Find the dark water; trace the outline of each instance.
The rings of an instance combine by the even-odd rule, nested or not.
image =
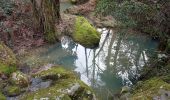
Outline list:
[[[49,64],[47,63],[53,64],[62,65],[67,69],[75,71],[80,74],[80,79],[93,88],[96,92],[99,98],[103,100],[107,100],[107,98],[115,93],[119,92],[123,86],[131,86],[136,80],[140,75],[139,72],[142,68],[144,64],[147,64],[149,58],[155,55],[154,53],[157,47],[157,42],[153,40],[147,36],[138,34],[134,34],[130,32],[126,33],[117,33],[111,30],[108,30],[104,28],[102,29],[98,29],[102,35],[99,48],[93,49],[88,49],[74,42],[68,37],[63,37],[61,42],[54,45],[41,47],[29,52],[29,55],[24,58],[22,58],[22,62],[27,64],[31,66],[38,66],[42,64]]]

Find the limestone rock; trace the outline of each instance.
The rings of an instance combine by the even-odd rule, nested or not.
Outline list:
[[[33,74],[33,77],[37,78],[41,78],[45,81],[51,80],[52,81],[52,85],[48,87],[40,89],[36,91],[29,93],[25,93],[27,94],[23,96],[19,99],[22,100],[30,100],[35,99],[39,100],[41,99],[58,100],[95,100],[95,96],[93,92],[90,87],[89,87],[76,77],[76,75],[72,72],[66,70],[61,67],[57,66],[55,66],[51,68],[37,73]]]
[[[11,76],[11,80],[10,81],[15,85],[17,85],[21,87],[27,87],[29,84],[29,79],[26,74],[23,73],[19,71],[15,72],[13,72]]]
[[[92,26],[86,18],[82,17],[77,17],[75,21],[74,31],[72,35],[73,40],[78,43],[88,48],[93,48],[98,46],[100,41],[100,33],[96,30],[94,26]]]

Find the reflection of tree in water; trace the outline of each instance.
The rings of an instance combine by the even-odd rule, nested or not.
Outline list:
[[[143,37],[141,40],[141,37],[136,38],[134,35],[130,36],[129,33],[122,32],[121,34],[120,32],[115,40],[114,35],[112,36],[110,44],[108,47],[108,54],[106,58],[106,64],[107,68],[106,70],[113,72],[111,73],[119,74],[122,78],[124,82],[124,85],[130,84],[126,82],[132,80],[133,81],[137,79],[139,75],[139,71],[140,71],[144,64],[146,64],[146,60],[149,56],[147,52],[150,48],[148,44],[147,43],[151,40],[147,39],[143,40]],[[113,46],[114,42],[116,45],[117,46]]]
[[[64,37],[61,42],[62,43],[58,43],[50,47],[47,47],[47,51],[46,51],[41,54],[41,58],[43,58],[49,61],[49,63],[60,65],[62,65],[67,68],[75,70],[74,69],[76,68],[75,63],[75,62],[77,59],[76,51],[73,50],[76,48],[77,44],[73,42],[70,38],[66,37]]]
[[[75,47],[76,49],[78,45],[74,42],[68,37],[67,37],[63,40],[65,41],[62,41],[63,44],[61,45],[68,45],[67,48],[63,48],[63,49],[65,52],[69,52],[70,54],[71,55],[64,56],[60,58],[59,57],[60,61],[59,60],[60,64],[69,68],[72,67],[71,69],[74,70],[76,68],[75,63],[75,62],[78,58],[77,57],[76,51],[74,51]]]
[[[121,87],[123,85],[131,85],[133,81],[135,81],[139,76],[139,72],[145,63],[146,65],[147,63],[148,57],[150,57],[150,52],[147,52],[152,48],[146,43],[150,43],[153,42],[145,37],[137,37],[133,34],[130,34],[123,30],[120,32],[115,34],[108,30],[108,32],[105,36],[102,43],[101,42],[101,47],[92,53],[93,57],[92,65],[89,65],[88,54],[87,50],[85,48],[86,62],[86,72],[88,77],[91,73],[91,85],[95,88],[102,84],[103,81],[105,85],[108,90],[113,89],[117,87]],[[100,65],[101,59],[104,59],[105,69],[101,69],[102,65]],[[155,46],[153,46],[154,50]],[[100,85],[100,81],[102,81],[101,83]],[[105,49],[108,48],[107,50]]]

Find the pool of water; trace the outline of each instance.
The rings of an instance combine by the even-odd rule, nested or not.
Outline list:
[[[71,3],[67,2],[61,2],[60,5],[60,12],[62,12],[69,8],[73,6]]]
[[[155,55],[155,51],[158,45],[158,43],[147,36],[146,35],[134,34],[130,32],[123,34],[104,28],[98,30],[101,34],[100,46],[95,49],[89,49],[82,46],[76,43],[66,36],[62,37],[61,43],[57,43],[53,45],[44,46],[33,50],[28,53],[28,55],[22,58],[22,62],[30,66],[39,66],[42,64],[55,64],[64,66],[65,68],[76,72],[80,75],[80,79],[93,88],[96,92],[97,96],[103,100],[107,100],[109,96],[114,96],[112,95],[120,91],[123,86],[131,86],[137,79],[140,76],[139,71],[142,70],[143,65],[147,63],[151,57]]]

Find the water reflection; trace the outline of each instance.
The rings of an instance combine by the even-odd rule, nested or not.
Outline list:
[[[149,59],[153,54],[152,53],[155,49],[156,51],[157,43],[146,36],[132,34],[125,31],[117,32],[110,29],[106,29],[104,28],[102,29],[97,29],[102,33],[102,37],[100,43],[100,47],[96,49],[88,49],[78,44],[74,43],[71,39],[67,37],[63,37],[60,45],[59,43],[51,46],[47,46],[40,48],[37,50],[32,51],[33,55],[38,59],[43,62],[46,61],[47,63],[58,64],[62,65],[69,69],[73,70],[81,74],[81,80],[82,80],[87,84],[96,90],[97,94],[101,99],[106,100],[107,98],[120,90],[122,86],[128,85],[132,85],[135,80],[139,77],[139,72],[142,68],[143,65],[146,64]],[[29,57],[23,61],[29,61],[30,64],[29,58],[31,58],[32,57]]]
[[[144,64],[147,64],[148,59],[152,56],[152,52],[156,49],[157,45],[156,41],[151,40],[149,37],[145,36],[128,33],[124,31],[118,33],[113,31],[114,30],[102,29],[97,30],[102,33],[102,38],[100,43],[100,47],[97,49],[89,49],[85,48],[80,45],[77,45],[76,48],[72,49],[76,54],[77,56],[75,63],[76,68],[74,69],[78,72],[81,73],[81,79],[88,84],[97,90],[98,94],[106,99],[107,97],[106,93],[107,94],[111,94],[115,93],[119,90],[120,90],[122,86],[128,85],[132,85],[135,80],[139,77],[139,72]],[[64,48],[65,45],[62,44]],[[69,42],[67,45],[70,44]]]

